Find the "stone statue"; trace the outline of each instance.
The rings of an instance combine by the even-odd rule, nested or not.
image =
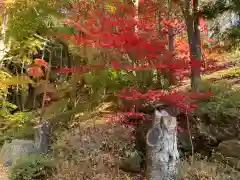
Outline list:
[[[173,108],[162,106],[159,110],[159,105],[158,108],[155,108],[154,117],[152,124],[152,128],[148,131],[146,139],[147,147],[147,175],[149,180],[177,180],[177,164],[179,159],[179,155],[177,147],[177,126],[176,113],[177,111]]]

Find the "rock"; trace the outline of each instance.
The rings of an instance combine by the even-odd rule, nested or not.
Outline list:
[[[224,162],[225,160],[224,156],[220,153],[218,152],[214,153],[213,153],[210,159],[212,161]]]
[[[231,167],[237,169],[235,170],[240,170],[240,159],[232,157],[225,157],[219,152],[215,152],[217,153],[214,153],[210,159],[210,161],[216,161],[222,163],[227,164]]]
[[[230,140],[228,141],[224,141],[220,143],[218,147],[218,151],[224,155],[222,156],[229,157],[233,157],[240,158],[240,141],[236,140]]]
[[[131,172],[133,173],[140,172],[141,168],[141,164],[142,160],[141,155],[140,157],[139,153],[135,152],[136,153],[132,153],[132,155],[128,158],[124,159],[119,162],[119,168],[126,172]]]
[[[9,143],[5,143],[2,148],[0,154],[0,162],[6,167],[12,166],[18,159],[34,153],[38,153],[38,151],[35,147],[34,141],[28,140],[20,140],[16,139]]]
[[[204,114],[206,115],[201,115],[200,118],[201,120],[197,123],[197,127],[200,134],[204,134],[208,136],[211,139],[218,142],[226,141],[234,139],[236,140],[240,140],[240,127],[239,129],[240,119],[238,118],[230,118],[224,119],[226,118],[220,119],[214,119],[210,117],[208,116],[210,115]]]
[[[232,167],[236,169],[236,170],[240,170],[240,159],[232,157],[226,157],[225,159],[227,163],[228,164]]]
[[[212,136],[216,138],[219,141],[226,141],[230,140],[234,138],[236,138],[236,134],[238,134],[238,130],[237,132],[233,127],[224,127],[212,125],[209,125],[209,130]]]

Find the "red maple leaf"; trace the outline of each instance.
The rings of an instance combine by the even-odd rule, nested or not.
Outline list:
[[[37,66],[33,66],[29,68],[28,71],[28,75],[34,77],[39,78],[37,77],[42,77],[43,76],[43,72],[41,68]]]
[[[34,63],[35,61],[35,64],[45,67],[43,68],[47,68],[48,64],[45,60],[41,59],[35,59]]]

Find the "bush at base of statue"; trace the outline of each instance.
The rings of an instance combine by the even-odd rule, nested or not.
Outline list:
[[[53,159],[50,157],[43,155],[31,155],[27,156],[18,160],[13,166],[10,171],[10,179],[13,180],[33,180],[31,179],[45,180],[52,172],[55,168],[55,164]]]

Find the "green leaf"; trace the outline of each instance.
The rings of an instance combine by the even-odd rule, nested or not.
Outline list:
[[[75,33],[75,29],[72,27],[57,27],[56,29],[59,33],[64,34],[74,34]]]

